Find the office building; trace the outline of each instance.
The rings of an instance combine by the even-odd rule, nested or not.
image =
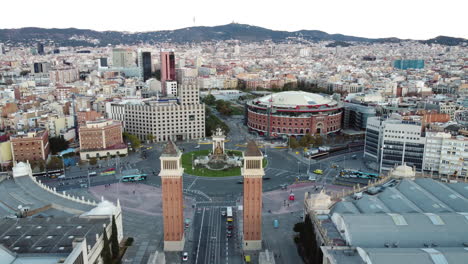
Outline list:
[[[411,69],[423,69],[425,65],[425,64],[424,60],[417,59],[419,60],[394,60],[393,63],[394,68],[402,70]]]
[[[416,168],[420,172],[422,168],[423,158],[425,139],[422,135],[422,126],[420,122],[396,119],[387,119],[380,117],[370,117],[367,121],[364,155],[365,159],[376,163],[380,171],[388,171],[396,165],[401,165],[405,163]]]
[[[369,117],[376,116],[375,106],[373,106],[362,104],[348,103],[344,103],[343,128],[350,128],[358,130],[365,130],[367,126],[367,121]]]
[[[159,175],[161,178],[162,194],[164,238],[164,251],[182,251],[184,248],[185,239],[184,230],[184,215],[183,184],[182,177],[184,169],[182,167],[181,159],[182,153],[173,142],[169,140],[164,149],[160,157],[161,169]]]
[[[4,43],[0,43],[0,55],[2,55],[6,53],[5,48],[5,47]]]
[[[173,51],[162,51],[160,52],[161,74],[161,80],[163,91],[164,93],[166,90],[166,82],[169,81],[175,81],[176,79],[175,59],[175,55]]]
[[[135,66],[135,62],[134,53],[131,49],[126,49],[116,48],[114,49],[113,50],[112,57],[113,67],[128,68],[133,67]]]
[[[32,66],[31,72],[35,74],[42,73],[48,73],[50,68],[50,64],[45,62],[35,62]]]
[[[152,69],[151,54],[150,52],[145,52],[139,51],[138,64],[138,65],[140,69],[140,78],[144,81],[145,81],[152,77],[151,76]]]
[[[466,177],[468,168],[468,137],[461,135],[457,136],[453,136],[449,133],[441,132],[426,132],[426,140],[424,153],[423,168],[424,173],[432,175]]]
[[[37,43],[37,54],[42,55],[46,54],[45,53],[44,49],[44,45],[41,43]]]
[[[205,106],[199,102],[199,87],[192,83],[186,83],[178,87],[178,97],[164,97],[157,99],[148,99],[124,100],[117,102],[108,102],[106,106],[107,115],[112,119],[122,121],[125,131],[129,133],[138,136],[141,140],[146,139],[149,134],[153,135],[155,141],[182,140],[196,139],[205,137]]]
[[[46,160],[49,154],[50,150],[48,135],[49,135],[48,131],[44,129],[39,129],[35,130],[32,130],[28,132],[18,132],[17,134],[10,137],[12,154],[14,162],[27,161]]]
[[[83,125],[79,127],[80,151],[80,156],[83,161],[92,157],[100,157],[125,154],[127,153],[127,146],[124,144],[122,136],[122,126],[121,122],[107,119],[108,120],[100,119],[102,120],[88,121]]]
[[[166,90],[165,95],[170,96],[177,96],[177,82],[175,81],[166,81]]]
[[[108,66],[108,58],[99,58],[98,61],[98,67],[101,68],[107,68]]]

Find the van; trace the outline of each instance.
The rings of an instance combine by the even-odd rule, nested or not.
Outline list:
[[[86,184],[80,184],[80,187],[82,188],[86,188],[89,186]]]

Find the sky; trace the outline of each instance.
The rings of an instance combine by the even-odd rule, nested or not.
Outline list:
[[[324,31],[331,34],[338,33],[348,35],[373,38],[392,37],[418,39],[427,39],[441,35],[468,38],[468,22],[466,12],[468,5],[468,0],[301,0],[235,0],[229,1],[217,0],[48,0],[1,0],[0,28],[40,27],[51,28],[64,28],[73,27],[83,29],[129,31],[133,32],[142,31],[168,30],[194,26],[213,26],[227,24],[233,22],[258,26],[276,30],[294,31],[304,29]]]

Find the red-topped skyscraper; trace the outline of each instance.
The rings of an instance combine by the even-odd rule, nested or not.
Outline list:
[[[176,79],[175,59],[175,55],[173,51],[163,51],[163,49],[160,53],[161,59],[161,78],[162,90],[165,95],[166,89],[166,81],[175,81]]]

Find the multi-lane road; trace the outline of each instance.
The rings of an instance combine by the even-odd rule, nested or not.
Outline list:
[[[195,214],[193,225],[194,229],[192,245],[191,247],[192,253],[192,258],[190,263],[199,264],[224,263],[242,263],[242,259],[238,249],[240,245],[237,224],[238,222],[236,210],[233,210],[234,216],[234,221],[230,223],[227,222],[227,218],[220,213],[226,210],[226,206],[213,205],[213,206],[198,207]],[[228,225],[233,225],[232,236],[228,238]]]

